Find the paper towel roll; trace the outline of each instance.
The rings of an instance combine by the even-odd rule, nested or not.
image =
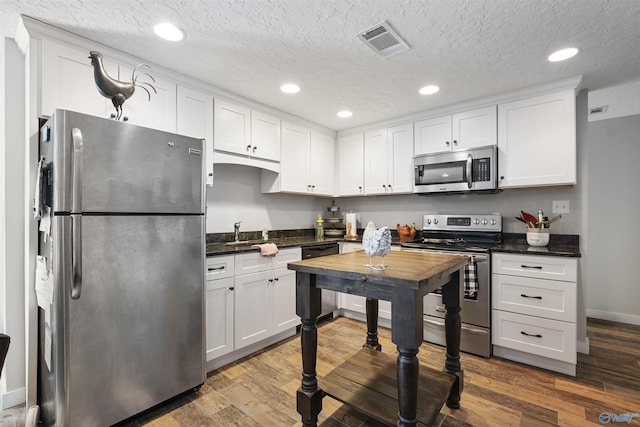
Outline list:
[[[356,214],[352,213],[348,213],[345,215],[346,231],[346,238],[357,238],[357,233]]]

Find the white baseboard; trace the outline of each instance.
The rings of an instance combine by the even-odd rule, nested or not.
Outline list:
[[[589,338],[587,337],[586,336],[584,341],[577,340],[576,343],[576,348],[577,352],[588,355],[589,353]]]
[[[26,403],[26,388],[22,387],[6,393],[0,395],[0,410],[8,409],[18,405],[22,405]]]
[[[640,315],[637,315],[622,313],[611,312],[598,310],[587,309],[587,317],[624,323],[635,325],[640,325]]]

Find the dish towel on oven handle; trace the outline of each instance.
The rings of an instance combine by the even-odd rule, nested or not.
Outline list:
[[[465,298],[475,299],[478,289],[478,281],[476,271],[476,265],[475,260],[473,256],[471,256],[468,263],[464,269],[464,294]]]

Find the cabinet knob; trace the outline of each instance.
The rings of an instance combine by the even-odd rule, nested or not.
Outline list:
[[[213,175],[213,173],[209,173],[208,176],[212,177]]]
[[[500,180],[504,180],[505,177],[504,176],[500,176]]]
[[[268,280],[271,284],[274,280],[275,279],[268,279]]]
[[[277,277],[273,279],[276,281],[279,281],[279,278]]]
[[[384,184],[381,186],[386,189],[386,185]]]
[[[390,190],[392,190],[392,188],[391,184],[388,184],[389,191]]]
[[[257,146],[254,146],[252,149],[253,153],[255,153],[257,148]]]
[[[251,145],[247,145],[246,147],[246,151],[250,151],[251,147]]]
[[[450,146],[450,142],[448,141],[445,142],[447,146]]]
[[[233,287],[230,287],[229,290],[232,291],[236,288]]]
[[[458,143],[457,140],[454,140],[453,143],[455,145],[459,144]]]

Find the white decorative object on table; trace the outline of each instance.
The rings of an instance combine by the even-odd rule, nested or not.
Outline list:
[[[386,269],[386,265],[384,263],[384,257],[391,252],[391,234],[390,230],[387,226],[376,229],[375,224],[370,220],[363,234],[363,245],[365,253],[370,257],[370,264],[364,265],[375,270],[382,271]],[[375,266],[373,265],[372,256],[382,256],[382,264]]]

